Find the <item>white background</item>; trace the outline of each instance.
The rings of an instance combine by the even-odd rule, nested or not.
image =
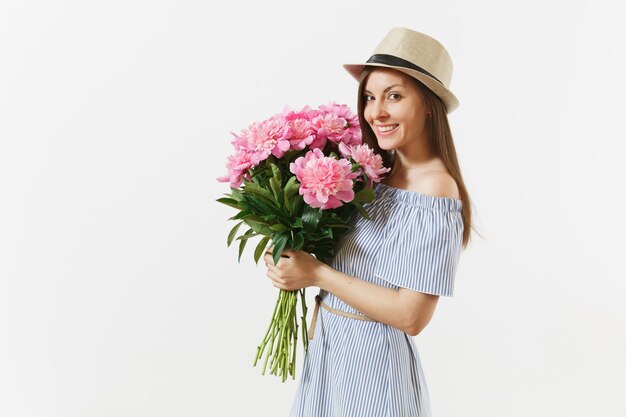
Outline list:
[[[255,350],[268,322],[277,292],[247,250],[240,265],[236,263],[237,248],[224,245],[234,211],[215,202],[228,188],[214,179],[224,173],[232,132],[283,109],[338,101],[356,108],[356,83],[340,65],[363,62],[391,27],[403,26],[431,34],[446,46],[456,66],[451,87],[462,104],[450,116],[460,162],[473,205],[476,234],[461,259],[454,298],[443,298],[429,327],[415,338],[427,375],[435,416],[624,416],[626,384],[626,302],[624,188],[625,7],[623,1],[513,2],[418,1],[218,2],[108,0],[104,2],[67,1],[6,1],[0,7],[0,417],[62,416],[287,416],[298,381],[283,382],[251,366]],[[301,375],[301,347],[297,375]]]

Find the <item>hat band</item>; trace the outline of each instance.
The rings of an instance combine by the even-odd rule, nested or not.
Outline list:
[[[368,59],[366,63],[375,63],[393,66],[406,68],[410,69],[415,70],[428,76],[432,78],[438,82],[443,85],[441,81],[424,69],[412,63],[411,62],[395,56],[386,54],[374,54]]]

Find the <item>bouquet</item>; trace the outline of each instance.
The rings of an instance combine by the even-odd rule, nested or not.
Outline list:
[[[227,158],[227,174],[217,180],[230,183],[230,193],[216,201],[237,209],[238,213],[229,219],[237,222],[226,238],[229,247],[235,239],[239,241],[238,258],[239,262],[248,240],[260,236],[254,252],[254,260],[257,264],[268,246],[273,246],[272,256],[275,263],[279,263],[282,251],[288,248],[307,251],[327,264],[332,259],[335,242],[348,227],[348,220],[356,210],[369,219],[362,203],[371,202],[374,197],[373,182],[379,182],[389,169],[382,166],[382,158],[362,141],[358,118],[348,106],[332,103],[315,108],[306,106],[297,112],[286,107],[282,112],[262,121],[253,123],[237,134],[233,133],[234,153]],[[262,371],[264,375],[270,358],[269,365],[271,374],[282,376],[283,383],[290,373],[295,380],[296,349],[299,325],[296,310],[299,294],[302,305],[301,327],[304,350],[308,348],[305,288],[292,291],[280,290],[269,327],[256,352],[253,367],[265,355]],[[248,229],[240,233],[241,225]]]

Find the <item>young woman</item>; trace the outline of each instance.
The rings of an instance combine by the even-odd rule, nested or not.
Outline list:
[[[274,287],[291,290],[312,286],[320,288],[311,324],[309,347],[290,416],[348,417],[431,416],[428,392],[420,360],[412,337],[419,334],[432,318],[439,296],[452,296],[455,275],[461,252],[468,242],[471,220],[469,196],[463,183],[447,116],[459,103],[449,89],[452,67],[449,55],[439,42],[427,35],[404,28],[394,28],[385,37],[365,64],[343,66],[359,81],[358,109],[364,140],[378,152],[392,169],[384,181],[375,187],[376,199],[366,206],[371,221],[355,215],[352,222],[354,227],[344,234],[329,265],[304,252],[285,251],[280,262],[275,266],[269,253],[264,258]]]

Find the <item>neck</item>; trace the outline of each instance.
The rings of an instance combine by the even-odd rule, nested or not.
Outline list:
[[[422,170],[429,167],[440,159],[437,156],[430,148],[426,140],[421,141],[416,141],[412,144],[413,146],[395,150],[394,162],[391,173],[396,172],[409,172]]]

